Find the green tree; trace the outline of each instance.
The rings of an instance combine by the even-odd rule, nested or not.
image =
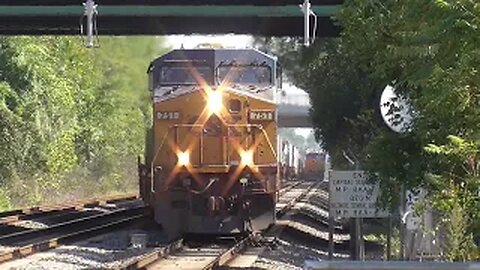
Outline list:
[[[319,40],[311,47],[298,54],[291,71],[297,85],[307,90],[312,98],[312,116],[316,129],[316,135],[333,155],[337,168],[342,165],[342,158],[346,151],[349,156],[356,156],[364,168],[370,171],[380,183],[383,189],[384,199],[391,206],[397,205],[401,187],[410,188],[421,186],[429,189],[429,198],[433,204],[438,206],[446,220],[460,215],[450,215],[451,209],[456,209],[473,219],[458,222],[465,225],[464,239],[472,232],[477,238],[480,233],[478,226],[478,185],[478,144],[480,140],[480,28],[480,5],[474,0],[448,1],[409,0],[403,1],[363,1],[351,0],[346,2],[338,17],[343,30],[338,40]],[[381,123],[378,110],[380,93],[387,84],[393,84],[396,90],[410,98],[415,117],[409,134],[396,134],[389,130]],[[459,150],[467,147],[475,153],[474,158]],[[453,260],[465,259],[457,253],[448,257]],[[286,54],[284,49],[290,47],[281,45],[280,54]],[[463,168],[473,166],[477,171]],[[448,189],[459,191],[449,193]]]
[[[0,195],[0,208],[45,202],[54,197],[59,196],[64,199],[70,196],[82,197],[118,191],[134,190],[136,186],[135,156],[143,151],[145,129],[150,120],[151,103],[147,89],[146,69],[150,61],[164,50],[161,39],[152,37],[109,37],[101,38],[101,48],[92,50],[86,49],[78,38],[70,37],[1,37],[0,42],[0,150],[0,186],[3,191]]]
[[[372,2],[349,1],[339,16],[343,28],[342,43],[348,53],[348,57],[374,80],[396,81],[396,88],[410,98],[416,115],[412,134],[405,136],[411,138],[412,142],[398,145],[398,151],[390,151],[397,154],[387,160],[385,150],[396,144],[396,138],[377,140],[383,137],[378,137],[369,147],[367,159],[371,172],[391,172],[380,175],[379,180],[383,183],[405,184],[407,188],[418,186],[429,187],[430,197],[434,204],[446,204],[450,206],[443,209],[445,214],[456,205],[474,219],[471,223],[478,224],[478,178],[473,170],[460,170],[453,154],[446,156],[440,151],[436,153],[449,161],[439,162],[431,156],[433,148],[426,145],[450,145],[451,138],[457,138],[465,145],[477,145],[480,138],[480,74],[478,70],[480,62],[480,10],[477,1],[392,1]],[[460,190],[456,194],[448,199],[439,196],[446,190]],[[477,226],[468,225],[465,232],[467,236],[471,232],[480,233]],[[394,177],[402,174],[402,169],[416,172],[411,177]],[[468,185],[458,179],[470,179],[475,185]],[[432,174],[443,176],[435,178],[425,177]],[[394,164],[409,165],[405,169]],[[453,255],[452,259],[462,259]],[[466,196],[472,199],[466,201]],[[468,194],[475,194],[474,198]]]

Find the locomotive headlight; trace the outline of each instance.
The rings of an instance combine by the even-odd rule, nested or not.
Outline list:
[[[249,150],[251,151],[245,151],[241,153],[241,161],[245,166],[249,166],[254,165],[253,160],[253,151]]]
[[[222,107],[223,106],[222,101],[222,96],[221,92],[217,90],[218,91],[210,91],[210,93],[208,95],[208,108],[210,112],[215,114],[219,114]]]
[[[177,154],[178,162],[177,164],[180,166],[187,166],[190,162],[190,157],[188,152],[180,152]]]

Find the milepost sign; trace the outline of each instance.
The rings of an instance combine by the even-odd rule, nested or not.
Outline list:
[[[388,212],[377,208],[377,200],[379,193],[379,187],[380,186],[368,183],[367,174],[363,171],[331,171],[329,182],[330,196],[330,205],[331,213],[334,217],[359,218],[368,218],[385,217],[389,216]]]

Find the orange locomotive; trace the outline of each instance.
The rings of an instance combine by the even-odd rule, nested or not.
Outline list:
[[[141,197],[154,209],[156,223],[160,223],[168,236],[173,237],[186,233],[204,233],[221,234],[242,233],[250,230],[257,231],[265,229],[275,221],[276,192],[278,188],[276,138],[276,107],[274,98],[279,81],[277,59],[256,50],[204,49],[190,50],[175,50],[153,61],[149,68],[150,86],[153,96],[153,126],[148,136],[145,158],[145,164],[139,164]]]
[[[310,181],[323,180],[324,176],[325,166],[325,154],[323,153],[319,153],[314,152],[310,153],[307,153],[305,159],[305,163],[304,172],[303,170],[305,180]]]

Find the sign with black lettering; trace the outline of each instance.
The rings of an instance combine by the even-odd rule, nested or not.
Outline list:
[[[249,114],[249,120],[258,121],[270,121],[274,120],[274,112],[272,111],[250,111]]]
[[[157,114],[156,115],[158,120],[178,120],[180,117],[180,113],[176,111],[162,112],[164,111],[159,111],[155,113]]]
[[[367,174],[363,171],[331,171],[330,178],[330,208],[331,214],[335,217],[345,217],[349,218],[356,217],[362,218],[385,217],[389,216],[388,212],[377,208],[377,200],[379,193],[379,185],[370,184],[367,180]]]

